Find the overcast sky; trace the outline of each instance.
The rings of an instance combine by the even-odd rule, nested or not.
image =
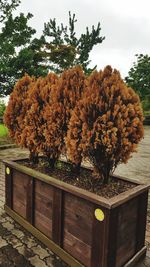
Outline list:
[[[99,21],[101,24],[101,35],[106,37],[102,44],[98,44],[92,51],[89,58],[92,60],[91,67],[97,64],[98,70],[109,64],[118,69],[119,69],[123,77],[126,76],[133,62],[137,53],[150,54],[150,0],[52,0],[23,0],[17,12],[31,12],[34,16],[31,20],[31,24],[37,31],[38,36],[41,34],[44,26],[44,22],[48,22],[50,18],[55,18],[59,25],[62,22],[67,25],[68,21],[68,12],[70,11],[75,14],[78,21],[76,24],[76,32],[79,34],[84,32],[87,25],[88,26],[96,25]]]

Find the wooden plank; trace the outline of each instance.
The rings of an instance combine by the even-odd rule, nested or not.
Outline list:
[[[105,245],[105,251],[108,251],[107,255],[107,257],[105,253],[104,262],[106,263],[103,265],[109,267],[116,266],[116,262],[117,248],[117,238],[119,218],[118,216],[119,214],[119,209],[118,207],[109,211],[108,210],[107,223],[107,232],[105,238],[107,241],[107,243]],[[107,263],[105,260],[105,259],[107,259]],[[108,246],[108,250],[107,249]]]
[[[136,252],[138,252],[144,246],[145,240],[146,225],[147,217],[147,213],[148,197],[148,192],[144,192],[143,194],[138,197],[138,207],[137,224],[137,232],[136,237],[137,235],[136,246]]]
[[[90,267],[97,267],[102,266],[104,267],[108,265],[105,265],[105,258],[107,250],[107,246],[106,233],[108,226],[108,222],[107,218],[108,216],[107,212],[104,208],[96,206],[94,210],[98,208],[98,209],[102,210],[102,211],[104,215],[104,220],[102,221],[97,220],[94,213],[93,214],[93,221],[92,240],[92,244],[91,249],[92,247],[91,254],[91,263]]]
[[[34,224],[37,229],[38,229],[49,238],[53,237],[52,236],[52,220],[51,220],[47,217],[45,216],[40,212],[36,210],[35,215],[36,221],[35,219],[35,224]]]
[[[64,238],[65,240],[64,247],[63,247],[69,254],[75,256],[73,257],[77,259],[81,262],[84,263],[84,266],[88,267],[92,266],[90,265],[91,253],[91,246],[90,246],[85,243],[80,239],[79,239],[66,230],[64,232]]]
[[[48,184],[43,182],[36,179],[35,180],[35,200],[34,204],[35,206],[34,211],[35,209],[34,216],[34,226],[38,229],[48,237],[52,237],[52,210],[53,192],[53,187]]]
[[[142,246],[142,249],[135,254],[124,266],[125,267],[134,267],[138,264],[139,260],[140,260],[146,256],[146,252],[147,248],[145,245],[143,248]]]
[[[137,210],[138,208],[137,203],[138,201],[137,196],[136,198],[131,200],[119,207],[118,223],[117,232],[117,246],[116,263],[116,267],[118,267],[122,266],[131,258],[135,255],[136,251],[135,252],[136,238],[137,231],[136,233],[137,217]]]
[[[13,190],[13,207],[14,211],[15,211],[19,214],[25,218],[26,218],[27,205],[28,191],[28,186],[30,179],[30,178],[27,174],[21,173],[18,171],[14,170],[13,173],[13,186],[12,184]]]
[[[92,225],[94,210],[94,205],[91,203],[75,196],[71,194],[66,193],[64,197],[64,231],[65,229],[69,232],[74,236],[79,239],[80,239],[85,243],[91,247],[92,241],[91,237],[92,233]]]
[[[34,224],[34,186],[35,188],[34,184],[35,186],[34,178],[30,177],[30,178],[27,185],[27,192],[26,199],[27,197],[26,210],[26,218],[29,223]]]
[[[110,199],[111,204],[111,208],[114,208],[123,204],[134,198],[142,193],[147,192],[149,188],[149,186],[147,185],[137,185],[137,186],[131,189],[116,196]]]
[[[11,208],[13,208],[13,170],[9,167],[6,164],[5,169],[5,197],[6,205],[10,207]],[[8,174],[7,172],[8,169]]]
[[[53,196],[53,205],[52,225],[52,240],[61,247],[62,245],[62,227],[63,219],[62,221],[63,216],[63,212],[62,207],[63,209],[62,203],[62,199],[63,195],[62,190],[55,188],[54,187]]]
[[[88,201],[84,200],[86,199],[79,198],[69,193],[65,193],[64,198],[64,223],[63,248],[73,256],[77,258],[80,261],[86,266],[90,266],[91,251],[92,239],[92,225],[94,209],[94,205]]]

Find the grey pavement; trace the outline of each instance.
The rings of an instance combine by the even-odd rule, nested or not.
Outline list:
[[[61,261],[56,255],[13,220],[5,213],[4,208],[5,194],[4,171],[4,166],[1,161],[1,160],[6,159],[15,159],[28,156],[28,151],[23,149],[17,148],[11,148],[0,151],[0,267],[29,267],[33,266],[40,267],[44,267],[48,266],[53,267],[64,267],[68,265]],[[150,184],[150,126],[145,126],[145,136],[139,146],[138,152],[134,154],[133,158],[129,160],[128,164],[124,165],[123,164],[118,167],[115,173],[120,175],[129,177],[134,180],[141,181]],[[147,224],[146,239],[147,253],[146,257],[138,264],[134,267],[150,267],[150,195],[149,198]]]

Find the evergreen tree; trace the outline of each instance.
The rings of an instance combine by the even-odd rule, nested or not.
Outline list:
[[[1,11],[0,16],[1,25],[0,38],[0,95],[2,96],[10,94],[14,85],[16,81],[20,78],[26,73],[30,75],[40,76],[44,76],[47,74],[48,70],[46,66],[43,63],[45,59],[44,56],[44,52],[41,51],[41,47],[43,43],[43,38],[37,39],[32,39],[32,36],[37,32],[32,27],[28,26],[28,22],[32,17],[33,15],[29,13],[26,16],[22,13],[15,17],[13,15],[13,10],[19,5],[20,1],[14,0],[9,4],[9,1],[5,0],[0,2]]]
[[[130,70],[127,77],[125,79],[126,83],[134,89],[139,95],[142,101],[143,106],[144,110],[150,110],[150,57],[149,55],[145,55],[141,54],[140,55],[136,55],[137,59],[137,61],[133,63],[133,67]]]
[[[92,26],[91,33],[88,27],[86,27],[86,33],[80,35],[78,39],[75,30],[75,24],[77,21],[74,13],[72,16],[70,11],[69,13],[69,27],[62,24],[58,27],[56,23],[56,19],[52,19],[47,23],[45,23],[44,29],[45,45],[45,49],[47,52],[50,68],[53,71],[60,73],[64,70],[77,65],[81,65],[84,71],[88,74],[93,71],[96,66],[91,70],[88,66],[90,62],[89,57],[90,52],[93,48],[93,46],[103,42],[102,41],[106,38],[100,36],[101,27],[100,29],[100,23],[98,23],[97,27]]]

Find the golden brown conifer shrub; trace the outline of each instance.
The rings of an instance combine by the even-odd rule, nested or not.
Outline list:
[[[51,96],[52,104],[47,102],[44,109],[43,117],[45,122],[45,126],[44,133],[46,141],[45,142],[45,148],[49,154],[56,158],[65,150],[64,142],[64,138],[66,135],[71,114],[77,102],[81,97],[84,87],[85,77],[83,71],[81,67],[78,66],[71,69],[64,71],[60,77],[57,85],[52,92]]]
[[[69,128],[66,139],[67,153],[72,163],[77,165],[81,163],[82,158],[88,158],[93,165],[96,173],[97,173],[104,183],[108,183],[110,174],[112,173],[118,164],[123,162],[126,163],[130,157],[132,152],[136,151],[137,145],[143,136],[143,118],[142,111],[138,95],[130,88],[128,88],[121,78],[119,73],[117,70],[113,70],[109,65],[104,70],[99,72],[95,71],[87,80],[87,88],[82,98],[78,103],[75,108],[70,119]]]
[[[58,78],[56,74],[52,73],[50,73],[44,78],[41,77],[37,79],[37,81],[31,86],[30,87],[28,100],[27,101],[30,108],[26,114],[25,121],[24,119],[25,126],[22,132],[22,145],[30,150],[30,159],[35,163],[39,162],[38,161],[38,155],[41,151],[42,152],[48,156],[48,158],[53,158],[53,155],[49,153],[48,145],[46,142],[46,135],[45,131],[47,128],[46,122],[44,118],[45,109],[47,105],[51,105],[51,92],[53,88],[57,82]],[[50,114],[47,115],[50,116]]]
[[[25,126],[24,121],[24,119],[29,108],[27,104],[25,104],[27,100],[28,96],[28,92],[31,85],[35,82],[35,78],[27,75],[26,75],[18,81],[15,86],[10,96],[9,102],[4,115],[4,122],[7,127],[9,131],[10,136],[14,139],[17,144],[21,145],[22,141],[21,140],[22,132]]]

